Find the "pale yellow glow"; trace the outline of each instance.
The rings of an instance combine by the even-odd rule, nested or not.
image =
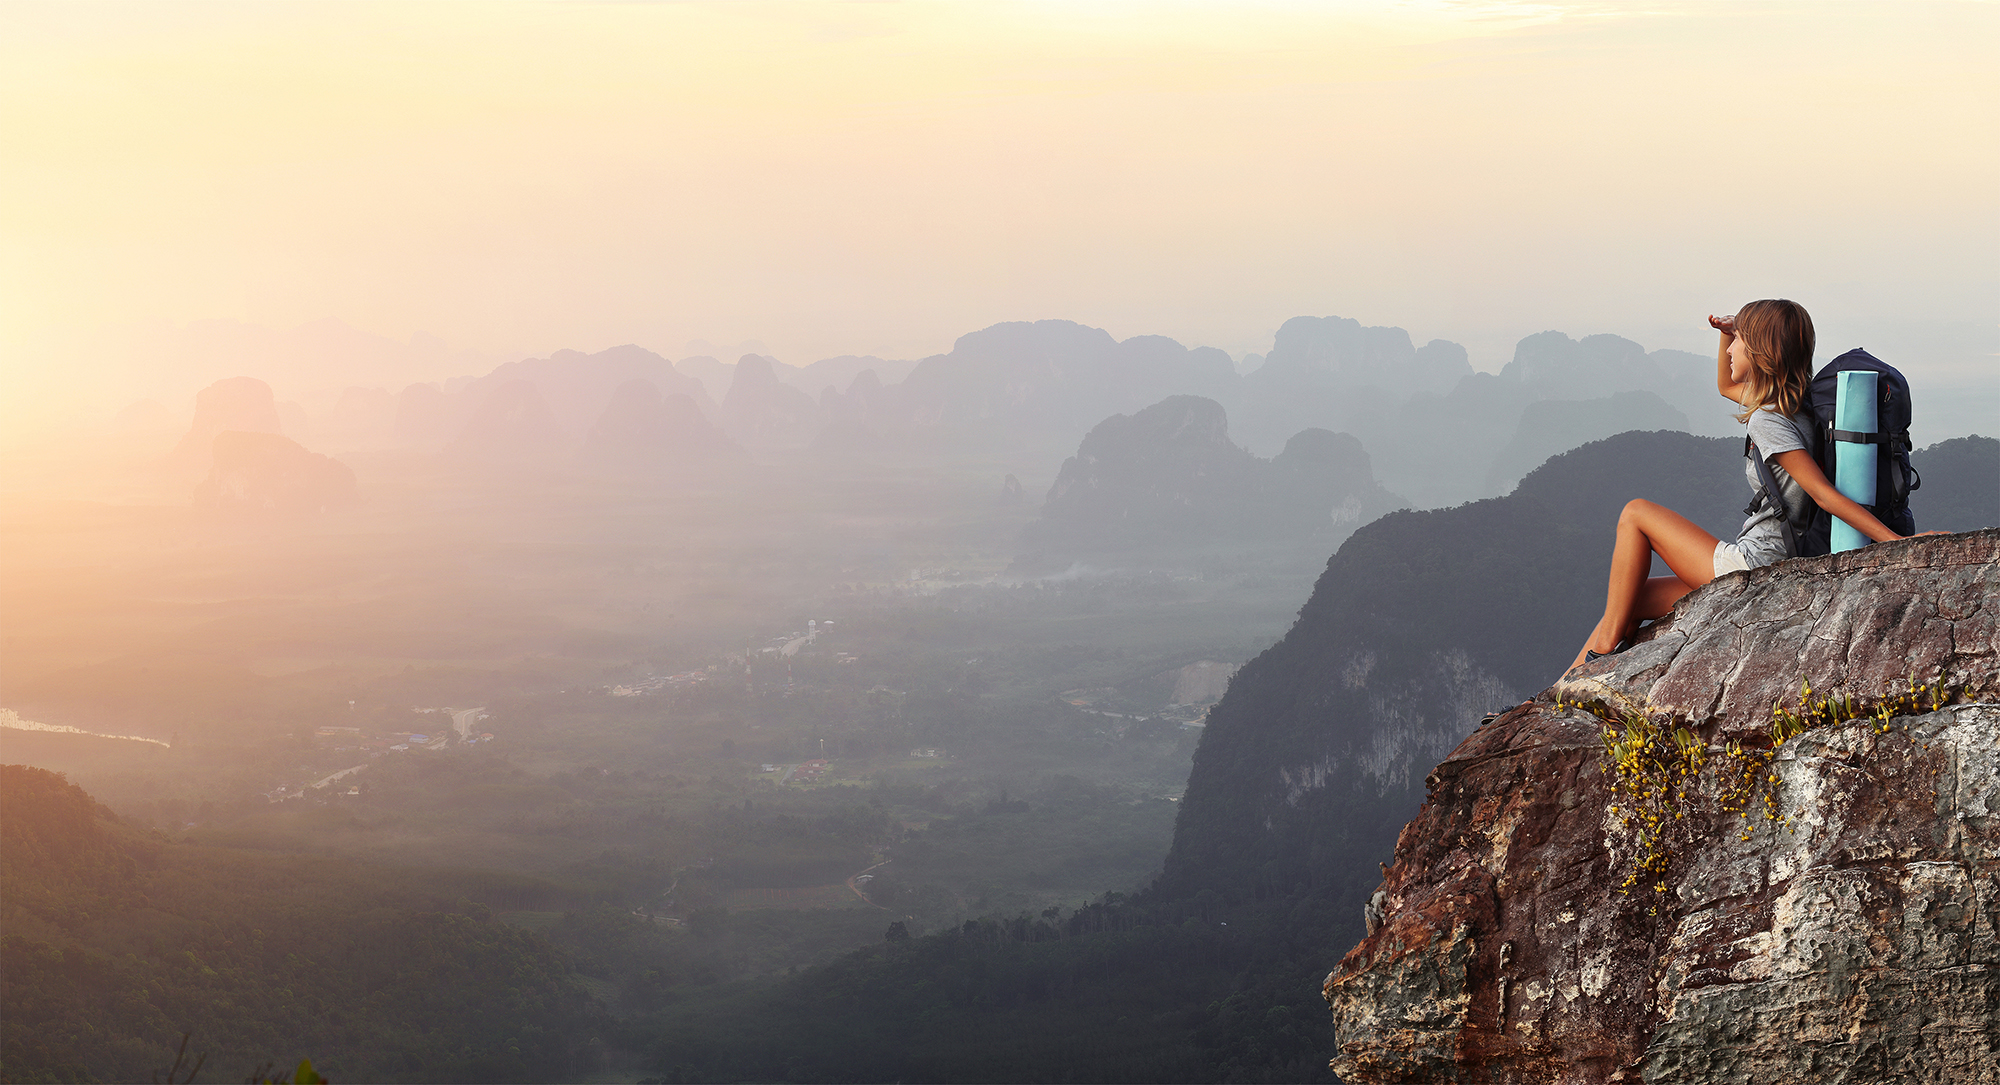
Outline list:
[[[929,353],[994,320],[1059,316],[1237,350],[1265,350],[1271,329],[1289,315],[1335,313],[1469,342],[1480,365],[1497,365],[1514,337],[1548,327],[1646,337],[1749,297],[1783,292],[1873,319],[1987,321],[1994,315],[1997,9],[1990,5],[1441,4],[491,4],[7,5],[0,19],[0,334],[9,426],[51,417],[50,402],[111,409],[140,395],[183,395],[219,373],[148,359],[137,325],[223,319],[283,328],[330,317],[400,340],[421,331],[497,356],[638,342],[678,358],[687,339],[759,339],[791,361],[849,352]],[[281,396],[341,374],[298,373],[271,359]]]

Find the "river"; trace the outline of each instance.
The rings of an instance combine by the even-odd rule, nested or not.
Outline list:
[[[170,743],[149,737],[95,732],[67,725],[53,725],[24,719],[13,709],[0,709],[0,728],[41,732],[71,734],[144,742],[170,748]]]

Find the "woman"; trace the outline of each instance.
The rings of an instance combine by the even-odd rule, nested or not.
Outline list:
[[[1799,304],[1783,299],[1751,301],[1732,317],[1708,317],[1720,334],[1717,361],[1717,391],[1743,407],[1737,418],[1744,423],[1757,450],[1771,466],[1786,507],[1799,508],[1804,496],[1875,542],[1902,538],[1860,505],[1839,493],[1820,469],[1806,441],[1816,431],[1808,400],[1815,335],[1810,317]],[[1619,518],[1604,613],[1571,667],[1624,649],[1638,622],[1667,615],[1677,599],[1721,574],[1761,567],[1786,557],[1781,518],[1785,511],[1764,500],[1750,515],[1734,542],[1723,542],[1672,510],[1644,499],[1628,502]],[[1653,555],[1658,554],[1674,575],[1648,578]],[[1751,490],[1761,491],[1756,465],[1745,461]]]

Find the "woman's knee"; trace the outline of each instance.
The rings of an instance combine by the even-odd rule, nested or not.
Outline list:
[[[1644,499],[1635,499],[1628,502],[1621,511],[1619,522],[1620,527],[1640,527],[1653,518],[1664,507]]]

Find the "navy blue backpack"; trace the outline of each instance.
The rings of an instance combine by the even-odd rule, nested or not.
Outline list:
[[[1908,495],[1922,483],[1909,462],[1911,444],[1909,433],[1912,410],[1908,382],[1899,371],[1858,347],[1843,354],[1822,368],[1809,386],[1809,410],[1815,420],[1817,433],[1801,435],[1827,479],[1833,479],[1836,441],[1878,444],[1876,503],[1864,506],[1889,528],[1904,536],[1915,533],[1915,521],[1908,505]],[[1859,370],[1878,373],[1878,423],[1876,433],[1859,433],[1834,429],[1838,373]],[[1832,516],[1807,497],[1803,507],[1780,516],[1788,556],[1815,556],[1829,553]],[[1756,466],[1763,489],[1745,510],[1747,516],[1768,501],[1773,507],[1784,508],[1772,469],[1745,437],[1745,454]]]

